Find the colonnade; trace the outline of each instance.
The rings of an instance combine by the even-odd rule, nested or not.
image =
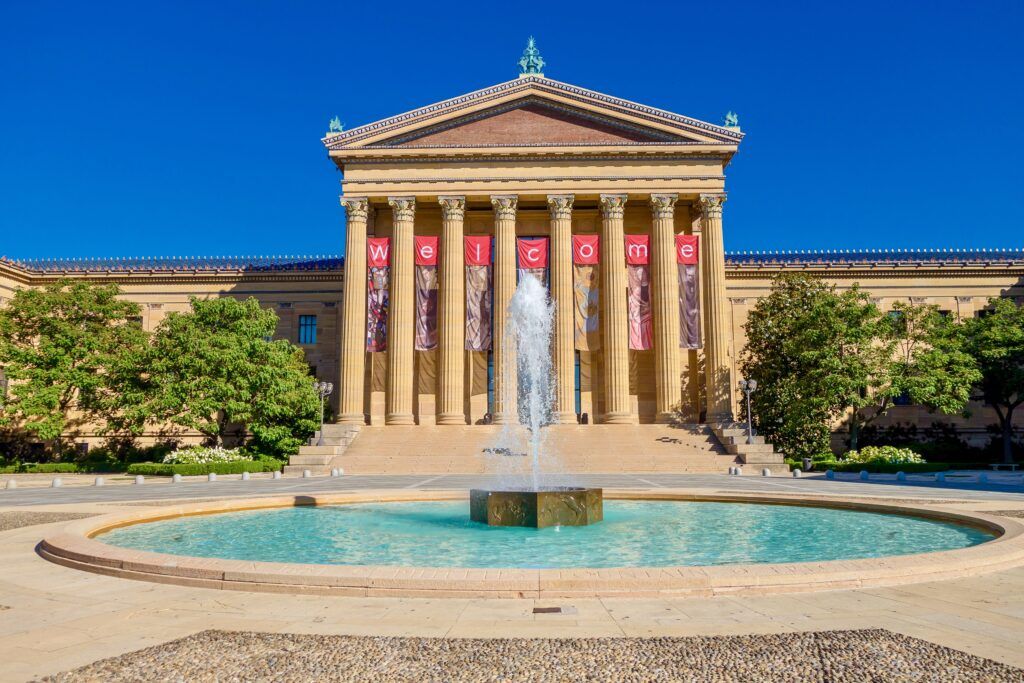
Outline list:
[[[603,194],[599,197],[601,258],[600,323],[602,330],[602,377],[605,409],[599,419],[604,423],[627,424],[636,420],[630,406],[624,219],[626,203],[634,200],[626,194]],[[439,268],[437,424],[466,424],[464,405],[465,276],[463,242],[466,199],[461,196],[437,197],[442,213]],[[385,424],[414,424],[414,259],[413,238],[417,197],[388,197],[393,219]],[[654,330],[656,420],[669,421],[681,402],[678,284],[675,253],[676,194],[650,194],[646,198],[651,210],[652,307]],[[731,419],[729,336],[722,231],[723,194],[701,194],[696,200],[701,212],[701,278],[707,422],[724,422]],[[347,211],[347,229],[340,367],[339,423],[365,424],[364,396],[367,271],[366,244],[370,199],[346,196],[341,200]],[[556,312],[553,355],[556,380],[555,420],[565,423],[575,422],[572,230],[573,194],[549,194],[551,293]],[[494,300],[493,304],[494,422],[502,423],[516,420],[516,405],[507,405],[508,383],[515,385],[514,355],[504,348],[504,313],[515,290],[517,263],[516,236],[517,195],[497,195],[490,197],[494,213]]]

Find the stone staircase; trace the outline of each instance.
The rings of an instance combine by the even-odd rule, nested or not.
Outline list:
[[[742,467],[747,468],[744,474],[758,474],[764,469],[769,469],[773,474],[782,473],[789,473],[789,466],[785,464],[783,454],[776,452],[774,446],[766,442],[764,436],[753,436],[749,443],[745,424],[735,423],[726,423],[712,428],[715,435],[729,454],[736,456],[737,464]]]
[[[284,475],[301,475],[304,470],[308,470],[314,475],[329,474],[331,469],[336,466],[331,463],[342,456],[360,431],[361,426],[355,425],[325,424],[323,428],[323,445],[316,445],[320,439],[320,432],[316,433],[310,440],[309,444],[301,447],[298,454],[291,457],[284,469]]]
[[[528,433],[521,427],[505,428],[499,425],[449,426],[395,426],[369,425],[360,427],[357,439],[320,467],[326,472],[339,467],[346,474],[518,474],[527,472],[530,466]],[[740,463],[739,456],[730,453],[707,425],[570,425],[547,426],[543,431],[542,470],[564,473],[726,473],[730,467]],[[298,459],[308,453],[326,459],[328,451],[305,447]],[[311,458],[293,470],[312,469],[313,462]]]

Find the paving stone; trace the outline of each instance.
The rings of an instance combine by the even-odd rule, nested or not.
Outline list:
[[[685,681],[747,682],[752,681],[853,683],[863,681],[959,683],[982,681],[997,683],[1024,680],[1023,670],[882,629],[706,637],[519,639],[465,639],[337,636],[205,631],[185,638],[95,663],[42,680],[65,683],[84,681],[268,681],[283,682],[318,680],[351,681],[407,681],[421,683],[436,681]]]
[[[73,520],[95,516],[95,514],[88,513],[54,512],[5,511],[0,513],[0,532],[34,525]]]

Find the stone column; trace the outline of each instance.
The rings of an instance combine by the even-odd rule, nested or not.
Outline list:
[[[443,196],[439,198],[443,215],[440,253],[439,310],[439,379],[437,425],[466,424],[464,408],[464,356],[465,352],[464,247],[464,236],[465,198],[460,196]]]
[[[652,194],[650,201],[653,221],[652,238],[652,295],[655,357],[656,397],[656,421],[663,423],[672,422],[681,406],[681,383],[679,353],[680,333],[678,278],[675,252],[674,209],[678,196],[675,194]]]
[[[340,382],[338,422],[344,424],[365,424],[364,401],[365,351],[366,346],[367,236],[367,224],[369,207],[367,198],[342,198],[341,203],[345,208],[347,217],[342,330],[340,341]]]
[[[549,260],[551,279],[551,292],[555,307],[554,336],[554,370],[556,378],[554,420],[560,423],[573,423],[577,422],[574,397],[574,369],[575,364],[573,311],[574,305],[572,249],[572,223],[571,218],[574,195],[547,195],[551,221],[550,225],[551,249]]]
[[[724,194],[702,194],[699,199],[702,212],[701,265],[704,295],[704,336],[705,372],[707,399],[707,423],[719,423],[732,421],[732,381],[728,353],[730,332],[725,283],[724,251],[722,222],[722,208],[726,198]]]
[[[627,195],[600,195],[601,222],[600,271],[601,285],[600,294],[604,395],[604,412],[601,417],[602,423],[617,424],[628,424],[633,422],[629,396],[628,326],[627,313],[627,289],[625,273],[624,236],[623,218]]]
[[[387,389],[385,419],[386,425],[408,425],[415,424],[413,412],[413,381],[414,377],[413,354],[414,328],[414,225],[415,197],[389,197],[388,202],[392,208],[394,217],[391,244],[391,275],[389,296]]]
[[[514,349],[506,349],[504,341],[507,309],[516,287],[516,229],[517,195],[500,195],[491,197],[495,218],[495,257],[492,343],[494,375],[494,422],[501,424],[518,422],[517,387],[517,378]]]

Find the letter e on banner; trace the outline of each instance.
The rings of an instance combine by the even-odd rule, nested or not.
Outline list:
[[[680,234],[675,236],[675,242],[677,257],[677,263],[684,265],[697,265],[699,254],[698,250],[699,246],[699,235],[686,235]]]
[[[438,248],[439,238],[436,236],[414,236],[415,254],[414,263],[418,266],[436,266],[438,262]]]
[[[572,236],[573,242],[573,261],[575,265],[596,265],[599,261],[599,239],[597,234],[593,235],[581,234]]]
[[[465,266],[489,266],[491,263],[491,236],[464,236],[465,256]]]
[[[627,265],[649,265],[649,243],[650,239],[649,235],[637,234],[627,234],[625,237],[625,255]]]
[[[389,265],[390,253],[390,238],[384,237],[367,237],[367,254],[369,267],[385,267]]]

